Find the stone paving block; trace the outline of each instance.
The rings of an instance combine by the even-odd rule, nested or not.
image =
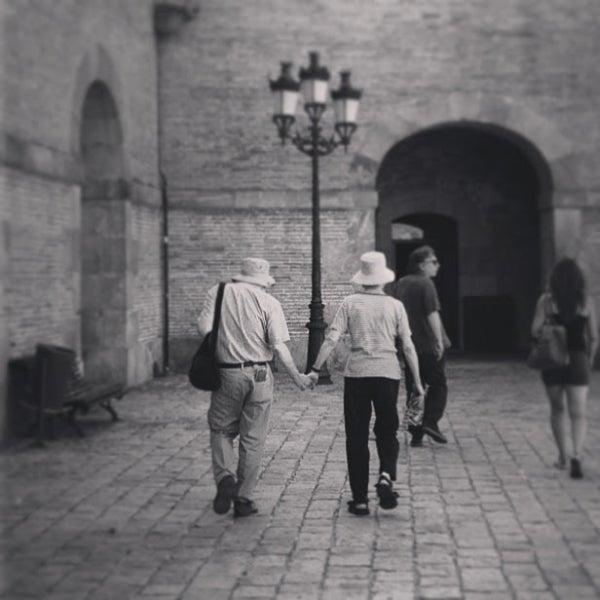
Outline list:
[[[447,585],[441,585],[439,586],[423,587],[419,589],[418,600],[462,600],[463,594],[458,586]]]
[[[318,583],[308,581],[304,583],[292,582],[284,582],[279,588],[277,596],[277,600],[308,600],[318,598],[321,590],[321,585]]]
[[[329,600],[343,600],[347,599],[352,600],[363,600],[368,597],[368,590],[359,588],[357,589],[342,589],[335,587],[326,587],[324,591],[323,597]]]
[[[465,591],[463,596],[463,600],[506,600],[513,597],[505,592],[497,593],[499,592],[471,592],[473,591]]]
[[[371,597],[371,600],[412,600],[415,598],[414,591],[411,587],[406,589],[399,590],[389,591],[391,592],[383,591],[375,591]]]
[[[231,594],[231,588],[227,587],[226,588],[206,587],[199,588],[195,587],[190,587],[180,596],[180,600],[230,600]],[[234,587],[232,583],[230,587]]]
[[[516,600],[555,600],[554,594],[550,591],[541,591],[521,590],[517,588],[516,595]]]
[[[506,576],[513,589],[524,591],[539,590],[543,591],[545,590],[549,590],[549,586],[541,574],[517,573],[508,573]]]
[[[276,586],[241,585],[238,585],[233,592],[231,596],[232,600],[243,599],[251,599],[270,600],[278,595]]]
[[[433,563],[423,564],[419,563],[417,567],[417,571],[421,579],[424,580],[430,577],[437,577],[446,579],[449,578],[457,578],[457,569],[454,563]]]
[[[499,567],[502,563],[500,556],[496,552],[495,550],[490,550],[488,554],[468,556],[462,556],[459,554],[457,561],[459,568],[476,568],[495,567]]]
[[[534,563],[536,555],[531,549],[529,550],[504,550],[500,552],[501,560],[502,558],[503,563]]]
[[[597,600],[598,596],[598,591],[593,586],[568,584],[570,585],[553,585],[552,590],[559,599],[567,598],[571,598],[579,600]]]
[[[484,567],[482,568],[469,568],[461,568],[461,575],[465,589],[471,591],[492,591],[508,590],[508,583],[501,569]]]
[[[250,566],[239,579],[239,583],[242,585],[261,586],[276,586],[280,584],[285,574],[285,568],[265,567],[258,565]]]
[[[437,574],[430,574],[425,576],[421,575],[419,578],[419,586],[423,589],[455,588],[459,588],[459,580],[457,574],[450,574],[446,575],[442,573]]]
[[[372,575],[372,570],[369,565],[359,566],[347,566],[333,565],[329,564],[326,573],[328,578],[337,579],[348,582],[348,585],[355,585],[361,581],[368,580]]]
[[[140,593],[141,596],[150,596],[154,597],[159,596],[175,598],[182,594],[185,589],[185,584],[171,583],[173,584],[151,584],[144,586]]]

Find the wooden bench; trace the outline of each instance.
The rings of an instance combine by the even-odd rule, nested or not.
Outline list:
[[[118,421],[119,417],[112,403],[112,399],[121,399],[124,393],[124,387],[119,384],[92,384],[85,382],[84,378],[78,377],[74,382],[71,389],[67,392],[63,405],[65,409],[65,417],[67,421],[76,431],[82,437],[84,437],[84,432],[76,421],[76,417],[80,414],[87,414],[94,405],[98,405],[109,413],[113,422]]]
[[[125,392],[124,385],[112,383],[107,384],[87,382],[83,377],[74,351],[64,347],[39,344],[36,348],[36,355],[10,361],[9,366],[10,379],[18,385],[12,387],[16,392],[18,403],[34,414],[34,420],[28,431],[29,435],[35,434],[38,444],[42,445],[46,436],[46,429],[50,428],[53,435],[53,420],[58,417],[69,424],[81,438],[85,433],[76,420],[78,415],[87,413],[96,404],[108,412],[113,421],[117,421],[119,417],[112,403],[113,398],[120,399]]]

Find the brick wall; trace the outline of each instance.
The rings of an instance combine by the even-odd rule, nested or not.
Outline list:
[[[311,213],[307,211],[269,210],[248,210],[203,212],[175,209],[170,214],[171,322],[170,329],[175,367],[184,363],[191,344],[196,343],[195,321],[208,289],[220,280],[226,280],[238,273],[242,258],[249,256],[264,257],[270,261],[276,284],[270,291],[281,301],[287,319],[295,359],[299,365],[305,360],[307,331],[305,326],[309,319],[308,305],[311,300]],[[349,280],[357,269],[356,255],[373,246],[373,211],[355,211],[323,210],[321,219],[322,263],[322,299],[326,306],[325,317],[329,320],[343,296],[351,292]]]
[[[8,259],[8,276],[4,294],[10,344],[10,357],[16,357],[32,353],[37,342],[63,344],[79,348],[79,320],[77,312],[79,305],[78,225],[79,209],[79,187],[51,181],[9,169],[0,168],[2,172],[0,193],[10,215],[7,231]]]
[[[257,2],[204,0],[201,14],[167,45],[163,57],[162,115],[165,133],[163,159],[168,179],[182,187],[206,191],[224,189],[305,189],[310,181],[294,149],[283,150],[277,145],[271,117],[271,101],[265,77],[278,75],[278,61],[288,59],[306,65],[308,50],[317,49],[336,77],[340,68],[352,68],[356,85],[365,89],[359,120],[366,127],[372,123],[396,123],[409,108],[417,110],[424,99],[443,98],[456,91],[504,96],[546,114],[584,148],[599,141],[600,131],[596,125],[596,104],[600,83],[597,57],[600,45],[597,33],[600,9],[595,0],[583,0],[574,6],[566,0],[548,3],[517,0],[499,3],[492,0],[442,0],[423,2],[380,0],[374,6],[355,1],[331,0],[325,3],[300,3],[289,0],[261,0]],[[351,153],[345,160],[327,161],[323,171],[324,185],[332,189],[347,187]]]

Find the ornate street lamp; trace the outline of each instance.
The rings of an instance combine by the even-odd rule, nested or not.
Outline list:
[[[321,251],[320,228],[319,165],[319,157],[330,154],[338,145],[343,145],[346,151],[356,127],[356,119],[362,91],[351,87],[349,71],[342,71],[340,88],[331,92],[335,117],[334,133],[329,137],[324,136],[319,122],[327,106],[328,84],[330,77],[328,69],[319,64],[319,55],[315,52],[309,52],[309,68],[300,68],[299,75],[300,82],[295,81],[291,73],[291,63],[281,63],[281,73],[278,79],[269,81],[275,104],[273,119],[283,145],[289,139],[302,152],[311,157],[312,167],[312,299],[309,305],[310,319],[307,325],[309,332],[306,373],[313,364],[324,338],[324,332],[327,326],[324,320],[324,306],[321,295]],[[299,93],[304,97],[304,109],[309,119],[309,124],[304,135],[297,129],[292,133]],[[330,376],[325,367],[320,374],[319,383],[331,383]]]

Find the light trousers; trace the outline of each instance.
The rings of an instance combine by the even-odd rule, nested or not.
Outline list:
[[[273,398],[273,376],[269,366],[252,366],[243,368],[221,369],[221,386],[219,390],[212,392],[208,414],[213,472],[217,484],[228,474],[236,477],[238,484],[237,496],[251,499],[258,478],[268,426],[271,406]],[[267,373],[265,381],[261,382],[255,381],[255,370],[266,369]],[[239,436],[239,456],[236,462],[234,448],[234,439]]]

